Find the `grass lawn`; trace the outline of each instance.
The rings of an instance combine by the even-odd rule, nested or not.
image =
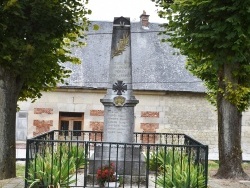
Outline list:
[[[20,163],[16,163],[16,176],[22,178],[26,177],[25,176],[25,164]]]
[[[219,164],[218,161],[208,161],[208,171],[213,170],[217,170],[219,168]]]
[[[219,167],[219,161],[208,161],[208,173],[209,175],[214,174],[216,173]],[[242,165],[243,168],[246,173],[249,174],[250,172],[250,162],[243,162]]]

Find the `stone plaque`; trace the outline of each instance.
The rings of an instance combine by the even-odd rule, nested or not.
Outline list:
[[[129,143],[133,142],[134,121],[134,108],[132,107],[120,107],[110,106],[105,108],[105,112],[104,120],[105,124],[104,129],[104,140],[110,142],[124,142]]]

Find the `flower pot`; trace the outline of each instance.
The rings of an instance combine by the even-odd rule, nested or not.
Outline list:
[[[110,187],[114,188],[119,187],[119,182],[105,182],[104,186],[107,187],[109,187],[112,188]]]

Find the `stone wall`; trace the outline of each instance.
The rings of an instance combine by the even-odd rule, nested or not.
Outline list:
[[[205,144],[209,145],[210,158],[217,158],[218,149],[217,146],[217,118],[215,108],[206,101],[203,94],[199,94],[187,93],[183,94],[173,93],[167,93],[157,97],[155,97],[152,95],[144,95],[139,98],[141,106],[136,109],[136,110],[140,111],[146,108],[149,110],[159,112],[159,119],[150,118],[151,123],[159,123],[159,127],[156,132],[182,133],[186,134]],[[146,121],[143,117],[138,121]],[[152,99],[155,98],[155,100]]]
[[[189,93],[177,93],[159,92],[135,91],[134,94],[139,101],[135,108],[135,131],[140,132],[153,132],[184,133],[194,138],[204,144],[209,145],[209,159],[218,159],[217,134],[217,115],[216,110],[205,98],[205,94]],[[47,130],[55,130],[59,129],[59,112],[79,112],[84,113],[84,130],[88,130],[103,131],[104,112],[104,108],[100,100],[105,94],[105,90],[59,90],[56,92],[43,93],[42,98],[37,100],[35,103],[23,102],[19,104],[22,111],[28,111],[28,139]],[[245,160],[250,160],[250,112],[248,111],[243,114],[242,140],[243,158]]]

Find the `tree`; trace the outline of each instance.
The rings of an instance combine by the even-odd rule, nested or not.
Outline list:
[[[2,0],[0,3],[0,179],[15,177],[15,162],[16,158],[15,149],[15,117],[18,100],[26,100],[28,97],[34,100],[42,95],[40,91],[47,91],[55,87],[58,82],[63,82],[64,78],[69,76],[70,71],[65,69],[63,65],[64,62],[72,62],[77,63],[81,61],[72,55],[70,49],[76,46],[84,45],[84,31],[88,29],[89,22],[86,16],[92,12],[85,7],[88,1],[81,0],[55,0],[51,1],[43,0]]]
[[[220,1],[216,0],[153,0],[159,8],[158,13],[159,16],[167,19],[167,23],[163,24],[164,31],[161,33],[169,35],[162,41],[169,42],[174,47],[179,49],[180,53],[187,57],[187,69],[202,80],[203,80],[207,88],[209,100],[217,106],[218,118],[219,156],[219,168],[216,176],[219,178],[248,178],[241,165],[242,161],[241,138],[241,122],[242,112],[246,110],[249,106],[250,98],[250,21],[249,13],[250,7],[250,0],[224,0]]]

